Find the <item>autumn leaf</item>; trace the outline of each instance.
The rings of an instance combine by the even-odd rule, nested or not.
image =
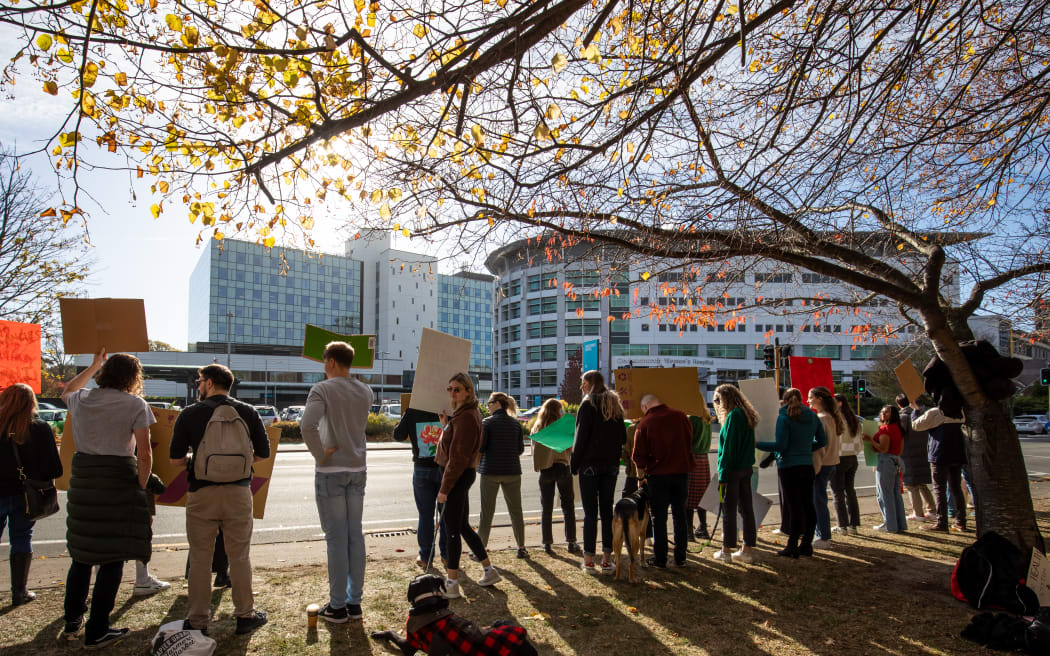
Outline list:
[[[271,236],[266,238],[263,242],[264,247],[268,248],[272,248],[275,244],[275,239]]]
[[[555,73],[559,73],[566,68],[568,63],[567,59],[564,54],[559,53],[554,55],[551,62],[553,69]]]
[[[417,38],[421,39],[425,37],[427,33],[427,28],[421,23],[417,23],[413,28],[413,33]]]
[[[60,133],[59,138],[59,144],[63,147],[71,147],[75,144],[78,139],[78,135],[75,131],[73,132]]]
[[[393,188],[387,191],[387,195],[390,200],[394,202],[398,202],[402,197],[402,190],[399,188]]]
[[[600,63],[601,57],[596,43],[592,43],[581,51],[581,56],[590,62],[595,64]]]
[[[53,207],[45,210],[38,215],[39,217],[44,218],[52,218],[57,216],[57,211]]]
[[[38,48],[44,51],[48,51],[52,44],[52,39],[50,35],[46,34],[40,34],[36,40],[36,44]]]
[[[183,25],[181,19],[177,16],[173,14],[169,14],[165,16],[165,21],[170,29],[177,32],[182,31]]]
[[[58,91],[58,86],[56,82],[50,80],[45,82],[43,86],[43,90],[47,93],[51,95],[57,95]]]
[[[534,136],[542,141],[551,139],[551,132],[547,125],[541,122],[536,127],[534,130]]]
[[[558,120],[561,116],[561,110],[559,106],[555,103],[551,103],[547,108],[546,113],[546,117],[551,120]]]
[[[154,204],[149,208],[152,214],[155,219],[159,218],[159,217],[163,210],[160,204]]]
[[[120,86],[127,86],[127,74],[124,72],[117,72],[114,76],[114,81]]]
[[[646,271],[641,274],[641,277],[643,281],[647,281],[651,277],[651,273],[647,271]]]
[[[391,212],[388,203],[383,203],[380,207],[380,216],[385,220],[389,220],[391,217]]]

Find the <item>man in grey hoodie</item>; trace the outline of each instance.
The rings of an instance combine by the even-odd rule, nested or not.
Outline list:
[[[323,356],[326,379],[310,389],[301,424],[303,439],[315,461],[315,495],[321,525],[326,537],[329,581],[329,600],[319,615],[328,622],[341,624],[362,617],[361,605],[366,556],[362,522],[366,477],[366,451],[365,428],[373,396],[369,386],[349,376],[355,350],[344,342],[331,342],[326,346]]]

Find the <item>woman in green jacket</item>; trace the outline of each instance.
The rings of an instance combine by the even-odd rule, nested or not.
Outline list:
[[[714,554],[715,558],[730,563],[734,558],[747,564],[753,561],[752,548],[756,545],[757,534],[752,501],[751,481],[752,471],[755,461],[754,451],[756,442],[754,427],[758,424],[759,415],[744,395],[734,385],[724,384],[716,387],[713,402],[721,424],[719,437],[718,474],[720,489],[722,493],[723,543],[722,549]],[[738,509],[743,521],[743,546],[740,551],[730,554],[737,545],[736,520]]]

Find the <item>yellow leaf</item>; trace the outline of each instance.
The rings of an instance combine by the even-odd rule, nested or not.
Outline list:
[[[597,46],[595,43],[591,43],[588,47],[581,50],[581,56],[590,62],[595,64],[600,63],[601,57]]]
[[[393,188],[388,191],[388,196],[391,201],[397,202],[401,199],[402,195],[402,190],[399,188]]]
[[[84,86],[89,88],[93,86],[97,79],[98,69],[99,71],[98,65],[89,61],[84,69],[83,78]]]
[[[155,219],[159,217],[163,210],[162,209],[161,205],[157,204],[153,204],[150,208],[152,214]]]
[[[181,19],[177,16],[173,14],[167,14],[165,18],[166,23],[170,29],[177,32],[182,30],[183,26]]]
[[[65,48],[61,48],[57,51],[56,56],[57,58],[64,63],[71,63],[73,60],[72,54]]]
[[[483,143],[484,139],[484,132],[480,125],[475,124],[471,128],[471,133],[475,141],[479,145]]]
[[[46,209],[37,216],[44,218],[52,218],[58,216],[56,211],[54,207]]]
[[[52,81],[47,81],[44,83],[43,90],[50,95],[57,95],[58,91],[58,87],[56,82]]]
[[[622,120],[626,120],[628,119],[630,115],[628,111],[624,110],[622,110],[619,114],[619,118]]]
[[[388,203],[383,203],[380,208],[380,216],[385,220],[389,220],[391,217],[391,212]]]
[[[555,103],[551,103],[548,107],[546,111],[546,117],[552,120],[556,120],[561,117],[561,110],[559,106]]]
[[[413,29],[413,33],[416,37],[420,39],[424,38],[427,33],[427,28],[421,23],[417,23]]]
[[[564,54],[559,53],[554,55],[552,59],[552,66],[555,73],[559,73],[566,67],[568,63],[567,59]]]
[[[77,142],[78,136],[76,132],[67,132],[59,135],[59,144],[63,147],[71,147]]]
[[[641,277],[643,281],[647,281],[651,276],[650,272],[646,271],[641,274]]]
[[[383,197],[383,191],[376,188],[371,194],[370,199],[372,203],[377,203],[381,201]]]
[[[264,240],[263,245],[267,248],[271,248],[275,245],[275,241],[274,237],[270,236],[271,237],[268,237]]]
[[[411,235],[410,231],[406,228],[403,228],[401,232],[404,237],[409,238]]]
[[[158,184],[158,188],[161,192],[162,193],[167,193],[169,189],[169,184],[165,181],[160,181]]]
[[[127,86],[127,77],[126,73],[122,72],[117,72],[114,76],[114,81],[120,86]]]
[[[534,130],[534,136],[541,140],[551,140],[551,135],[550,130],[545,124],[541,122],[536,127]]]
[[[36,40],[37,47],[44,51],[48,51],[52,44],[52,39],[50,35],[44,34],[40,34]]]

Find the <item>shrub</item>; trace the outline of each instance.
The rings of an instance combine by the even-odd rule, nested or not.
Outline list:
[[[291,421],[279,421],[280,422],[273,424],[281,429],[281,440],[291,440],[300,441],[302,440],[302,436],[299,422]]]
[[[374,413],[369,413],[365,430],[366,436],[371,437],[382,435],[391,434],[396,425],[396,421],[389,417],[389,415]]]

